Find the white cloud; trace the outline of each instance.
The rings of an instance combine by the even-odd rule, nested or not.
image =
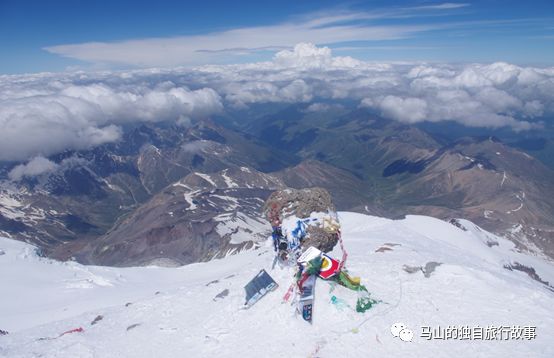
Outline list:
[[[55,163],[43,157],[38,157],[31,159],[28,163],[24,164],[18,165],[9,172],[8,176],[11,180],[18,181],[26,177],[32,177],[46,173],[53,172],[58,168],[58,164]]]
[[[402,98],[389,95],[384,98],[379,104],[379,108],[383,111],[384,116],[396,120],[409,123],[415,123],[424,120],[427,116],[427,105],[426,101],[418,98]]]
[[[324,69],[330,67],[344,67],[353,68],[362,64],[362,62],[352,58],[353,57],[342,57],[332,56],[332,52],[330,48],[326,47],[318,47],[311,43],[299,43],[291,50],[282,50],[276,54],[273,61],[274,65],[290,68],[295,67],[306,69]]]
[[[493,87],[487,87],[475,93],[475,99],[492,110],[497,113],[504,113],[509,112],[512,110],[521,109],[523,104],[520,100],[511,95],[504,91]]]
[[[468,126],[496,128],[507,126],[519,131],[541,126],[527,120],[554,111],[554,73],[553,69],[525,68],[505,63],[457,65],[444,64],[376,63],[365,62],[350,58],[334,57],[330,49],[316,47],[311,44],[297,44],[293,50],[280,51],[271,62],[266,62],[226,66],[207,66],[199,68],[193,77],[202,85],[215,88],[232,106],[245,106],[253,103],[276,102],[319,102],[329,100],[358,100],[361,106],[375,109],[385,117],[408,123],[451,120]]]
[[[195,68],[155,69],[115,72],[77,73],[0,76],[0,160],[25,160],[41,155],[46,156],[68,149],[83,149],[118,140],[121,134],[121,125],[132,122],[174,121],[185,126],[192,120],[223,110],[263,103],[304,103],[307,111],[323,110],[342,101],[370,108],[387,118],[409,123],[451,120],[467,126],[496,128],[506,126],[518,131],[539,127],[538,117],[554,115],[554,68],[521,67],[505,63],[459,65],[415,63],[381,63],[365,62],[346,57],[335,57],[330,49],[303,43],[277,53],[273,61],[230,65],[212,65]]]
[[[228,63],[250,54],[291,47],[300,42],[307,42],[321,44],[331,44],[358,41],[377,41],[407,38],[418,33],[444,27],[445,25],[427,24],[423,25],[405,24],[376,24],[371,21],[383,19],[393,19],[401,17],[425,16],[427,9],[436,14],[437,8],[420,8],[417,14],[410,8],[395,8],[388,10],[377,10],[373,12],[359,12],[337,11],[320,12],[296,17],[288,21],[274,25],[238,28],[225,31],[196,35],[174,37],[137,39],[115,42],[95,42],[71,44],[64,44],[46,47],[45,50],[51,53],[96,64],[122,64],[140,67],[194,65],[210,63]]]
[[[193,141],[183,144],[181,147],[184,152],[193,153],[198,153],[203,151],[209,148],[211,144],[207,141],[201,140],[196,140],[198,141]]]
[[[542,116],[544,112],[544,106],[540,101],[536,100],[531,100],[533,101],[526,102],[524,106],[524,113],[526,117],[535,117]]]
[[[219,95],[213,89],[203,88],[194,91],[165,82],[150,86],[138,82],[124,83],[112,83],[115,79],[86,81],[92,83],[81,83],[80,75],[57,75],[61,78],[43,78],[47,75],[6,77],[0,79],[0,89],[7,89],[0,99],[0,160],[24,160],[37,155],[49,155],[68,149],[86,149],[106,143],[117,141],[121,135],[120,124],[138,121],[153,122],[171,120],[182,122],[189,117],[202,117],[221,110],[222,106]]]
[[[26,177],[30,178],[45,175],[49,175],[58,173],[62,173],[65,171],[75,167],[83,167],[90,163],[85,159],[76,155],[75,155],[62,159],[58,164],[42,156],[38,156],[30,159],[27,163],[15,166],[8,174],[8,178],[13,181],[19,181]]]
[[[259,55],[293,47],[296,43],[307,42],[322,45],[332,45],[344,48],[362,46],[367,49],[367,42],[376,41],[391,41],[415,37],[422,33],[436,30],[466,28],[474,29],[479,24],[490,25],[490,21],[453,22],[447,17],[457,13],[471,4],[447,2],[415,6],[390,6],[364,11],[346,10],[344,6],[339,5],[333,8],[297,15],[277,23],[260,26],[242,27],[194,35],[152,38],[139,38],[108,42],[97,41],[84,43],[56,44],[43,48],[48,52],[62,56],[87,62],[104,69],[112,64],[139,67],[167,67],[244,62],[245,56]],[[443,18],[444,21],[428,21],[428,17]],[[405,21],[416,18],[420,21]],[[389,45],[380,48],[391,48]]]
[[[426,9],[433,10],[444,10],[461,8],[466,7],[471,5],[468,3],[441,3],[443,4],[431,5],[425,5],[416,7],[413,9],[418,9],[422,10]]]
[[[307,85],[305,81],[301,79],[296,79],[289,84],[283,87],[279,91],[278,96],[285,102],[306,102],[310,101],[313,97],[311,87]]]
[[[323,47],[319,48],[312,44],[308,43],[300,43],[295,46],[293,51],[284,50],[277,53],[274,60],[275,64],[287,67],[297,67],[318,68],[330,66],[332,61],[331,50],[327,47]]]
[[[309,106],[305,108],[304,112],[309,113],[325,112],[333,110],[344,110],[344,106],[343,106],[339,104],[332,104],[317,102],[310,104]]]

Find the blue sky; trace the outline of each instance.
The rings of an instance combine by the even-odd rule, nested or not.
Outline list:
[[[421,1],[400,1],[391,6],[389,1],[345,2],[338,6],[336,1],[285,1],[262,3],[258,1],[147,1],[54,1],[0,0],[0,74],[82,69],[191,66],[212,63],[238,63],[269,59],[278,50],[291,47],[297,42],[310,42],[331,47],[334,53],[365,60],[386,61],[486,62],[503,61],[525,65],[554,65],[554,1],[508,1],[492,0],[459,2]]]

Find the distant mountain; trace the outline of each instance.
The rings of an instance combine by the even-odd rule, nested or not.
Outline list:
[[[360,180],[361,186],[349,184],[342,188],[357,187],[355,191],[369,196],[370,209],[392,217],[399,217],[410,213],[429,214],[444,219],[455,217],[466,217],[493,231],[504,234],[516,241],[521,249],[543,253],[554,258],[554,171],[529,155],[503,143],[494,137],[468,137],[445,143],[421,129],[387,120],[361,110],[341,114],[316,116],[312,113],[304,113],[299,107],[294,111],[290,109],[260,118],[265,124],[254,122],[244,129],[262,138],[270,127],[275,136],[268,144],[288,149],[290,153],[308,160],[315,159],[348,172]],[[296,138],[304,138],[302,145],[288,146]],[[318,134],[306,137],[309,130]],[[334,192],[326,183],[320,184]]]
[[[271,192],[286,186],[276,178],[247,167],[236,167],[209,174],[194,172],[165,188],[122,220],[111,230],[99,238],[89,242],[76,252],[71,248],[65,255],[76,255],[79,261],[114,266],[160,263],[167,265],[180,265],[222,257],[250,246],[266,237],[270,227],[261,214],[262,205]],[[66,247],[62,246],[54,255],[63,257]]]
[[[126,127],[122,141],[86,151],[67,152],[47,158],[57,164],[55,169],[34,177],[24,177],[15,182],[8,179],[9,173],[18,163],[3,163],[0,168],[0,234],[28,241],[41,247],[45,254],[65,259],[73,257],[85,262],[115,265],[146,264],[160,259],[169,265],[208,260],[251,245],[245,237],[266,235],[268,228],[261,219],[261,205],[271,190],[287,187],[297,188],[319,186],[329,190],[338,209],[355,211],[396,218],[413,213],[430,215],[443,219],[465,217],[490,230],[514,240],[520,249],[554,257],[554,171],[530,156],[492,137],[469,137],[446,142],[420,128],[386,120],[364,110],[349,111],[337,106],[325,112],[309,112],[301,105],[271,107],[256,117],[254,112],[243,118],[236,113],[211,121],[200,121],[189,127],[161,124]],[[230,218],[237,224],[224,230],[221,218]],[[237,243],[236,236],[245,236]]]
[[[554,241],[538,239],[537,234],[546,239],[551,235],[554,224],[554,199],[554,172],[535,159],[526,154],[513,149],[490,138],[481,140],[470,139],[459,141],[448,147],[437,151],[430,156],[422,157],[415,162],[402,162],[404,168],[419,162],[418,170],[413,173],[407,173],[398,165],[398,172],[392,175],[398,176],[399,181],[396,192],[391,199],[402,210],[410,212],[431,214],[438,217],[455,216],[465,217],[476,222],[490,230],[506,234],[513,238],[523,249],[542,252],[554,257]]]
[[[140,207],[165,188],[192,173],[214,173],[228,168],[235,169],[244,166],[266,170],[277,170],[293,163],[293,159],[276,151],[266,148],[244,134],[218,127],[208,122],[203,122],[191,128],[155,126],[142,126],[128,130],[120,143],[102,146],[90,151],[64,153],[49,159],[59,164],[58,170],[30,178],[26,178],[16,183],[8,181],[7,174],[17,163],[5,164],[3,170],[4,176],[0,191],[0,234],[33,242],[43,248],[47,254],[63,245],[63,252],[68,254],[109,231],[119,220]]]

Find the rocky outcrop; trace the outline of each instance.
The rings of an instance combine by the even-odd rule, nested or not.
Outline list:
[[[298,189],[286,189],[277,191],[272,193],[264,205],[264,214],[268,221],[274,226],[278,226],[288,218],[294,216],[300,219],[306,219],[313,213],[335,211],[335,207],[328,191],[322,188],[317,188]],[[320,225],[308,225],[306,231],[307,235],[302,242],[303,249],[313,246],[324,252],[331,251],[338,241],[337,233],[327,231]]]
[[[312,212],[325,212],[329,210],[335,210],[331,197],[328,191],[322,188],[314,187],[316,188],[298,189],[287,189],[276,191],[270,195],[264,206],[264,213],[270,222],[277,220],[281,220],[287,216],[294,215],[300,218],[308,218]]]

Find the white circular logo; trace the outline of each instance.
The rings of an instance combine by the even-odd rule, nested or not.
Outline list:
[[[402,330],[401,330],[399,334],[400,339],[403,341],[407,342],[411,342],[414,336],[414,335],[413,331],[407,328],[406,328]]]
[[[394,337],[398,337],[401,340],[405,342],[411,342],[414,336],[414,334],[412,330],[408,328],[406,324],[399,322],[392,324],[390,329],[391,333]]]
[[[391,332],[394,337],[398,337],[400,333],[403,329],[407,328],[407,326],[403,323],[397,322],[399,323],[394,323],[391,327]]]

